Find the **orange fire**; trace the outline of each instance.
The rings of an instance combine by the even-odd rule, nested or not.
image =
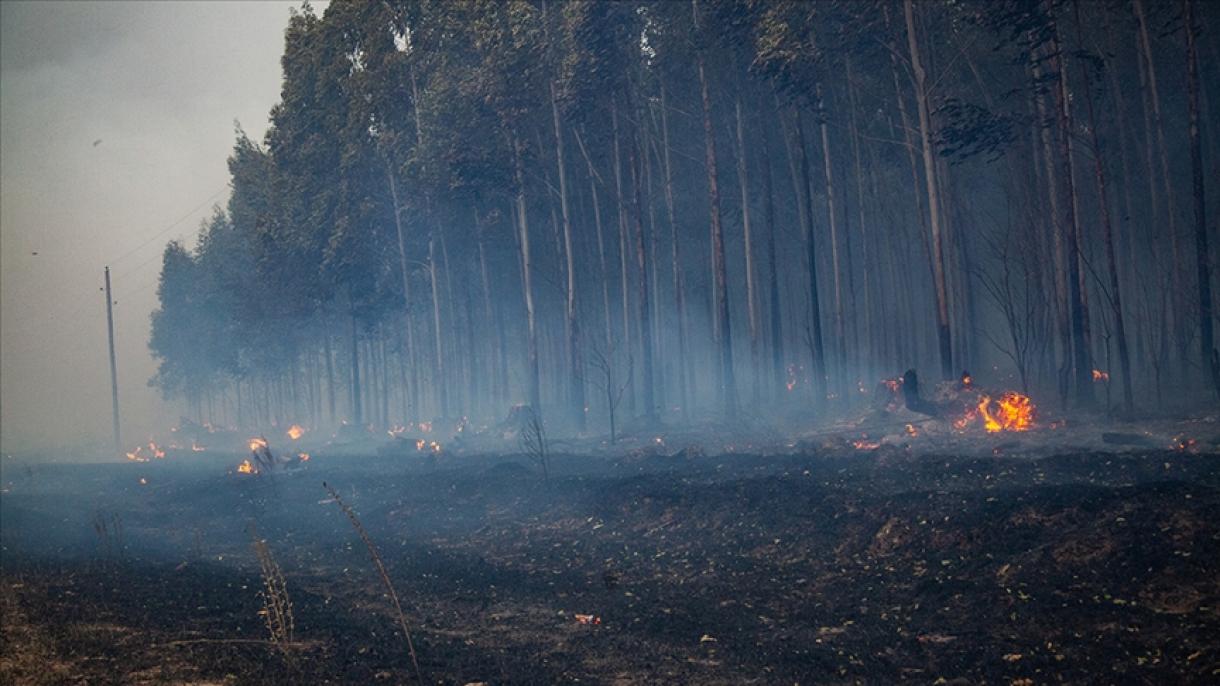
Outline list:
[[[416,439],[416,445],[417,451],[422,451],[427,444],[425,440],[421,439]]]
[[[251,451],[256,451],[261,448],[267,448],[268,444],[265,438],[251,438],[249,441],[249,447]]]
[[[860,450],[875,450],[879,448],[881,444],[879,441],[872,441],[865,439],[861,439],[851,442],[855,449]]]
[[[883,379],[882,384],[886,386],[891,393],[898,393],[901,388],[903,381],[901,378],[895,378],[893,379]]]
[[[237,473],[248,474],[257,474],[258,471],[251,462],[247,459],[237,466]]]
[[[300,439],[304,435],[305,431],[301,426],[297,424],[293,424],[286,432],[289,438],[294,441]]]
[[[919,435],[919,429],[912,424],[906,424],[905,429],[906,433],[911,436],[915,436]]]
[[[166,454],[164,450],[157,446],[156,442],[150,441],[149,444],[150,450],[154,458],[160,459],[164,459]]]
[[[977,411],[979,416],[983,419],[984,427],[987,432],[1013,431],[1027,431],[1033,427],[1035,407],[1030,398],[1013,391],[1007,391],[997,400],[993,400],[987,394],[980,395]]]
[[[298,454],[299,461],[304,462],[310,460],[310,454],[302,452]]]
[[[1110,379],[1109,373],[1103,370],[1093,369],[1092,372],[1092,378],[1094,382],[1108,383]]]
[[[147,462],[148,458],[142,455],[142,446],[137,446],[137,448],[133,451],[125,453],[128,460],[138,462]]]

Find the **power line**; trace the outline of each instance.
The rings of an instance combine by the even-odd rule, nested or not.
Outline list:
[[[184,215],[152,236],[114,260],[109,261],[111,265],[115,264],[127,258],[157,240],[205,207],[224,191],[229,187],[227,182],[214,192],[204,201]]]

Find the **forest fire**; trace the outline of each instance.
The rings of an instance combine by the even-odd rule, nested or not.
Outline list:
[[[293,424],[286,432],[287,436],[292,440],[298,440],[305,434],[305,430],[298,424]]]
[[[248,458],[238,465],[237,470],[238,473],[251,475],[258,474],[257,469]]]
[[[260,438],[251,438],[249,441],[249,449],[252,451],[257,451],[261,448],[264,449],[268,447],[268,444],[265,438],[258,437]]]
[[[1030,398],[1012,391],[1007,391],[997,401],[984,394],[980,396],[978,407],[978,414],[984,422],[984,427],[987,432],[1014,431],[1027,431],[1033,427],[1035,408]]]

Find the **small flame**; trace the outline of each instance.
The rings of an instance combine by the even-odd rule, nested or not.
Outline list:
[[[903,383],[902,378],[896,378],[892,379],[883,379],[882,384],[886,386],[891,393],[898,393]]]
[[[421,432],[428,433],[432,431],[432,422],[420,422],[418,427]]]
[[[267,448],[268,444],[265,438],[251,438],[249,441],[249,447],[251,451],[256,451],[262,448]]]
[[[310,454],[302,452],[298,454],[299,461],[304,462],[310,460]]]
[[[192,441],[191,450],[194,452],[202,452],[206,450],[206,448],[200,445],[196,442]]]
[[[416,439],[416,445],[417,451],[422,451],[428,443],[423,439]]]
[[[148,458],[141,455],[142,450],[142,446],[138,446],[134,451],[128,452],[126,454],[127,459],[131,461],[140,462],[147,462]]]
[[[394,427],[390,428],[387,432],[390,437],[395,438],[407,431],[406,427],[402,425],[395,425]]]
[[[152,454],[154,458],[160,459],[164,459],[166,455],[164,450],[157,446],[156,442],[150,441],[148,445]]]
[[[304,435],[305,431],[299,424],[293,424],[286,432],[289,438],[294,441],[300,439]]]
[[[258,471],[251,462],[247,459],[237,466],[237,473],[248,474],[257,474]]]
[[[432,452],[437,453],[441,452],[442,448],[440,443],[436,441],[431,441],[429,445]]]
[[[882,444],[878,441],[872,441],[865,439],[852,441],[852,445],[858,450],[877,450]]]
[[[1108,383],[1110,379],[1110,376],[1108,372],[1103,370],[1093,369],[1092,372],[1092,378],[1094,382]]]
[[[147,479],[143,477],[142,476],[139,480],[140,485],[147,485]]]
[[[912,424],[905,424],[905,432],[911,436],[915,436],[919,435],[919,429]]]

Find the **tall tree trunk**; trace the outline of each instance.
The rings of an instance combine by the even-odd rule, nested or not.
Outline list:
[[[684,419],[689,419],[689,407],[692,401],[694,379],[693,366],[687,347],[685,300],[685,282],[678,234],[673,187],[671,153],[668,120],[667,92],[663,82],[660,87],[660,98],[664,176],[664,190],[668,222],[670,230],[672,271],[675,308],[677,319],[676,325],[678,341],[678,372],[682,414]],[[688,367],[692,373],[687,373]]]
[[[1187,43],[1189,137],[1191,150],[1192,186],[1195,226],[1196,262],[1199,297],[1200,352],[1204,368],[1209,370],[1214,392],[1220,397],[1220,356],[1215,349],[1212,316],[1212,302],[1209,263],[1209,250],[1205,208],[1205,193],[1199,123],[1199,75],[1193,0],[1184,0],[1184,19]]]
[[[1183,372],[1187,374],[1186,365],[1185,347],[1187,342],[1184,327],[1185,304],[1183,299],[1185,295],[1185,287],[1182,281],[1184,260],[1182,260],[1176,223],[1176,203],[1170,173],[1166,140],[1156,70],[1151,47],[1147,15],[1143,0],[1132,0],[1132,6],[1137,22],[1141,48],[1146,67],[1149,96],[1159,149],[1160,173],[1163,182],[1167,211],[1167,229],[1169,234],[1172,260],[1170,271],[1171,282],[1170,313],[1170,330],[1177,339]]]
[[[584,376],[579,346],[579,328],[575,268],[575,259],[567,187],[563,132],[560,119],[555,85],[553,80],[550,84],[551,107],[556,146],[557,173],[558,173],[566,271],[566,304],[565,309],[566,357],[569,379],[568,389],[571,418],[577,431],[584,432],[586,425],[585,405]]]
[[[644,209],[641,192],[642,155],[646,153],[637,133],[635,144],[629,150],[629,162],[634,200],[634,240],[639,272],[639,328],[641,335],[642,359],[643,364],[642,375],[643,413],[645,417],[655,418],[657,413],[656,401],[650,298],[648,253],[645,248],[643,216]]]
[[[632,347],[630,317],[631,312],[629,292],[629,274],[628,221],[622,185],[622,173],[620,139],[620,133],[616,106],[612,103],[611,108],[613,140],[613,165],[619,236],[619,249],[621,300],[623,324],[622,348],[629,356]],[[635,399],[634,370],[629,366],[626,392],[629,412],[635,413]]]
[[[352,406],[353,422],[356,426],[363,426],[363,416],[361,400],[361,389],[359,365],[359,344],[356,315],[353,308],[350,317],[350,349],[351,353],[350,368],[351,380],[350,397]]]
[[[609,289],[609,277],[598,189],[598,185],[603,182],[596,170],[585,146],[582,135],[577,131],[576,138],[578,146],[586,163],[589,178],[596,236],[600,280],[602,288],[602,292],[604,323],[604,346],[607,365],[613,365],[611,351],[614,347],[613,340],[612,310]]]
[[[765,221],[767,234],[768,284],[768,295],[769,299],[772,377],[776,394],[784,385],[785,378],[784,374],[783,353],[782,320],[779,293],[779,284],[776,236],[776,224],[772,168],[770,160],[770,138],[764,129],[764,148],[765,154],[763,160],[765,207]]]
[[[812,359],[811,386],[814,406],[819,407],[825,403],[827,398],[827,380],[817,268],[817,252],[813,224],[812,189],[811,185],[807,143],[800,111],[794,111],[796,136],[799,155],[799,167],[801,179],[802,197],[804,201],[806,222],[805,233],[807,252],[807,264],[809,280],[810,318],[811,355]]]
[[[926,80],[926,75],[921,61],[916,31],[912,0],[904,0],[904,11],[907,29],[908,45],[915,79],[916,95],[924,170],[930,217],[932,261],[937,314],[938,343],[942,379],[953,378],[952,352],[949,322],[949,306],[947,295],[941,231],[942,221],[936,175]]]
[[[400,271],[403,291],[404,331],[408,350],[414,350],[414,339],[410,301],[410,283],[405,238],[405,230],[401,215],[404,210],[401,203],[396,180],[391,163],[387,157],[386,164],[388,178],[391,194],[396,232]],[[412,385],[416,384],[415,370],[412,364]]]
[[[832,386],[841,401],[846,399],[847,356],[843,285],[844,269],[844,260],[840,249],[842,241],[839,230],[835,183],[822,87],[820,80],[815,82],[816,110],[818,114],[819,131],[822,150],[824,189],[827,200],[827,216],[830,232],[834,306],[834,331],[836,362]]]
[[[1105,246],[1110,286],[1110,302],[1113,310],[1115,336],[1119,354],[1124,406],[1127,413],[1133,410],[1133,396],[1130,360],[1125,326],[1119,275],[1108,198],[1106,178],[1102,159],[1090,80],[1086,63],[1081,59],[1080,64],[1081,81],[1089,122],[1089,129],[1102,230]],[[1080,0],[1073,3],[1079,48],[1084,50],[1083,30],[1080,13]]]
[[[858,217],[858,226],[861,248],[861,262],[863,266],[863,335],[868,347],[864,350],[862,372],[867,380],[873,377],[873,366],[877,358],[876,343],[873,330],[869,243],[868,232],[866,228],[863,171],[860,147],[860,135],[857,117],[858,104],[856,98],[855,79],[851,59],[846,58],[846,71],[850,113],[849,126],[852,148]]]
[[[439,274],[437,265],[438,259],[436,248],[438,226],[434,225],[432,234],[429,239],[429,272],[433,314],[433,326],[435,350],[435,368],[434,387],[436,392],[437,410],[440,417],[448,417],[449,412],[448,393],[448,378],[445,371],[445,358],[443,344],[443,334],[441,314]]]
[[[699,78],[703,121],[709,205],[712,239],[712,251],[714,267],[716,310],[721,330],[720,348],[721,366],[721,399],[726,418],[735,418],[737,405],[730,318],[729,320],[727,269],[724,248],[724,238],[721,223],[716,151],[711,114],[711,105],[702,47],[697,52],[697,69]],[[699,35],[698,0],[692,0],[692,9],[695,32]]]
[[[1064,224],[1067,249],[1069,309],[1072,332],[1072,357],[1077,402],[1086,406],[1091,405],[1094,399],[1092,383],[1089,343],[1086,327],[1087,314],[1082,286],[1080,230],[1073,170],[1073,153],[1071,143],[1072,124],[1067,80],[1068,76],[1058,46],[1058,28],[1054,25],[1052,50],[1058,77],[1057,105],[1060,133],[1062,176],[1067,188],[1067,195],[1070,200],[1067,204]]]
[[[540,382],[536,317],[532,290],[531,261],[523,159],[520,139],[514,135],[513,139],[515,180],[517,195],[517,222],[519,233],[519,245],[523,284],[523,294],[527,320],[528,395],[531,408],[538,418],[542,416],[540,397]]]
[[[756,288],[756,270],[752,244],[748,171],[748,162],[745,141],[740,89],[735,101],[735,109],[737,156],[737,169],[740,192],[746,277],[746,294],[753,381],[753,396],[756,403],[761,400],[759,344],[760,327]]]

